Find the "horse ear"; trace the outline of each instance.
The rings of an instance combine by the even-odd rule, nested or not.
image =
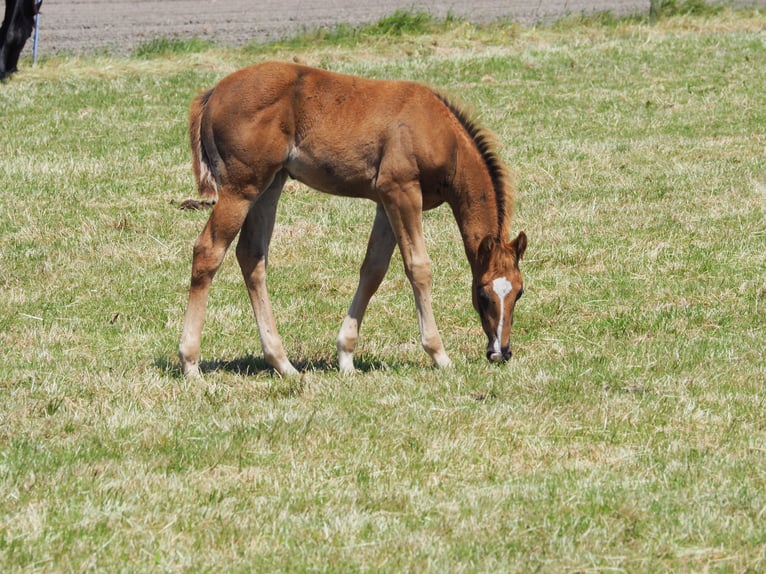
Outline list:
[[[511,247],[513,248],[516,258],[517,263],[521,260],[526,250],[527,246],[527,235],[522,230],[515,239],[511,243]]]
[[[494,236],[488,234],[481,242],[479,246],[478,253],[478,259],[482,264],[484,266],[488,266],[491,255],[495,248],[497,242]]]

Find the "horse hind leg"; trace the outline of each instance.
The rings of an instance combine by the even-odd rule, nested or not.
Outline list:
[[[363,317],[370,300],[380,285],[387,271],[396,241],[383,206],[378,205],[372,230],[370,236],[364,261],[361,267],[359,283],[348,312],[343,322],[337,338],[337,343],[339,370],[345,373],[350,373],[354,371],[353,357]]]
[[[194,246],[191,283],[187,308],[178,352],[183,372],[188,376],[199,376],[199,367],[201,337],[210,285],[224,258],[226,251],[241,227],[250,208],[251,202],[235,194],[231,194],[216,205]]]
[[[282,171],[276,175],[273,182],[251,209],[244,222],[236,250],[237,257],[250,298],[258,329],[265,360],[276,369],[278,373],[284,376],[295,375],[299,373],[287,358],[281,339],[278,333],[266,285],[268,250],[274,226],[277,207],[283,186],[287,176],[286,172]]]

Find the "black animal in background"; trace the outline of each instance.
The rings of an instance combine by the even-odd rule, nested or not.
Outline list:
[[[16,71],[19,57],[26,42],[32,33],[35,23],[35,17],[39,10],[42,0],[6,0],[5,16],[0,31],[0,81]]]

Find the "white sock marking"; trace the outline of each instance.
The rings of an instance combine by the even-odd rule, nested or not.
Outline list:
[[[501,354],[501,344],[503,324],[504,314],[504,303],[505,299],[512,291],[512,284],[504,277],[499,277],[492,281],[493,290],[500,300],[500,315],[497,330],[497,336],[494,345],[494,350],[497,354]]]

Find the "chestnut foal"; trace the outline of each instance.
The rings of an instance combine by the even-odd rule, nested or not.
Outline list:
[[[353,372],[353,355],[365,309],[386,273],[394,248],[398,245],[414,293],[422,345],[437,367],[451,366],[433,316],[431,300],[432,274],[423,234],[422,213],[445,202],[450,205],[461,234],[472,275],[472,298],[488,340],[486,355],[491,362],[510,359],[510,334],[515,304],[524,289],[518,265],[528,244],[523,231],[510,241],[510,224],[513,208],[513,190],[490,133],[478,126],[467,114],[428,87],[411,82],[364,79],[287,63],[268,62],[235,72],[193,101],[190,113],[190,134],[194,172],[200,195],[216,205],[194,247],[190,293],[178,354],[185,374],[198,375],[201,335],[210,285],[232,240],[239,234],[236,254],[250,297],[265,358],[282,376],[298,373],[287,357],[278,333],[266,285],[268,251],[281,191],[288,176],[325,193],[370,199],[378,205],[356,291],[337,338],[339,370]]]

